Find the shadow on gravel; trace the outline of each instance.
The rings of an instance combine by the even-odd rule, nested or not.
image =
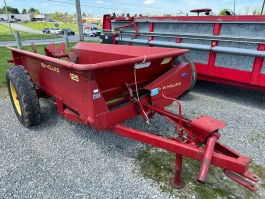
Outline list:
[[[94,128],[79,124],[69,121],[71,130],[75,136],[81,139],[82,147],[86,147],[86,145],[95,143],[96,147],[103,153],[108,155],[109,157],[122,159],[122,157],[131,158],[135,158],[136,166],[144,177],[151,179],[159,185],[162,191],[168,192],[174,196],[185,198],[262,198],[261,193],[264,197],[265,187],[264,182],[260,184],[258,192],[254,193],[250,192],[224,176],[221,170],[217,168],[211,168],[208,179],[206,184],[200,184],[195,180],[199,167],[198,162],[189,159],[185,159],[183,177],[187,186],[182,190],[178,190],[172,189],[169,185],[169,178],[173,175],[174,163],[174,154],[155,148],[149,147],[136,141],[119,136],[109,131],[97,132]],[[194,92],[213,97],[215,97],[258,108],[265,108],[265,92],[251,90],[211,83],[199,81],[193,91]],[[147,125],[143,122],[141,117],[137,117],[123,123],[123,125],[142,130],[166,137],[172,137],[175,133],[175,128],[166,121],[163,117],[157,115],[151,120],[151,125]],[[48,129],[52,126],[56,126],[62,117],[58,115],[55,105],[46,100],[41,100],[42,125],[33,129],[35,131],[42,129]],[[264,168],[259,165],[253,165],[252,169],[265,181],[265,175]],[[185,101],[191,100],[197,100],[193,95],[185,95]],[[136,175],[140,174],[136,170]]]
[[[95,143],[98,149],[99,147],[103,154],[104,153],[108,154],[110,157],[119,155],[121,157],[136,158],[140,149],[141,149],[146,145],[134,140],[120,136],[116,134],[111,131],[105,131],[97,132],[93,127],[89,127],[84,125],[75,123],[73,130],[74,134],[79,137],[83,140],[83,144],[90,143]],[[152,133],[153,134],[160,135],[166,137],[171,137],[176,136],[175,127],[161,116],[157,115],[151,120],[151,125],[146,125],[143,121],[142,117],[140,116],[134,118],[122,123],[122,125]],[[116,150],[112,153],[109,153],[110,150]]]
[[[56,126],[58,123],[59,117],[60,117],[58,113],[57,112],[57,106],[51,101],[47,99],[40,99],[41,115],[41,125],[38,125],[31,128],[31,130],[35,131],[39,131],[41,129],[47,129],[47,130],[52,126]]]
[[[180,97],[179,99],[181,100],[188,101],[192,101],[196,100],[196,97],[192,95],[190,95],[189,93],[185,95]],[[194,92],[196,90],[194,89],[190,92]]]
[[[261,109],[265,109],[265,92],[263,91],[248,89],[233,86],[202,81],[197,81],[197,82],[192,92],[198,93],[218,98],[223,99],[244,105],[253,107]],[[185,97],[185,100],[189,100],[189,96]]]
[[[83,145],[94,143],[97,147],[97,149],[100,149],[102,153],[107,154],[108,154],[109,157],[116,156],[132,158],[135,158],[138,151],[141,148],[142,144],[134,140],[128,139],[124,137],[120,136],[116,134],[111,131],[99,131],[101,132],[96,131],[93,127],[86,126],[81,124],[75,124],[75,126],[73,129],[73,133],[78,137],[83,140]],[[109,152],[112,150],[116,150],[111,153]]]

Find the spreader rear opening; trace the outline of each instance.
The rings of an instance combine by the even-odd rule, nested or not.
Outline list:
[[[119,107],[123,104],[126,104],[131,101],[135,101],[138,92],[140,98],[145,95],[153,95],[150,90],[144,88],[174,67],[178,67],[183,64],[187,64],[184,59],[174,58],[169,58],[169,60],[162,68],[160,63],[156,61],[158,60],[150,61],[143,60],[143,62],[137,63],[133,66],[126,68],[127,72],[126,81],[120,83],[120,85],[112,88],[107,88],[108,85],[101,86],[101,81],[106,81],[98,77],[99,77],[96,72],[96,80],[99,86],[99,89],[104,98],[109,109],[111,110],[115,109],[115,106]],[[155,70],[158,70],[152,76],[145,78],[146,74],[151,73]],[[113,72],[106,70],[104,75],[111,76]],[[183,72],[182,77],[185,78],[188,74]],[[159,66],[162,69],[157,69]],[[152,69],[152,67],[156,69]],[[163,86],[162,84],[159,86]]]
[[[119,95],[113,98],[106,101],[106,105],[107,104],[109,109],[112,110],[114,110],[120,107],[124,106],[135,99],[136,97],[136,91],[134,90],[131,97],[130,92],[126,92],[122,95]],[[139,91],[138,89],[139,97],[142,98],[143,96],[147,96],[150,95],[150,91],[149,91],[145,89],[140,89]]]

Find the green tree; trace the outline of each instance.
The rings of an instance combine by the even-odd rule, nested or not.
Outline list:
[[[255,15],[260,15],[261,11],[260,9],[256,8],[254,8],[252,14]]]
[[[28,8],[28,13],[39,14],[40,14],[40,10],[36,9],[32,7],[29,9]]]
[[[70,18],[71,15],[67,12],[66,11],[63,15],[63,22],[68,23],[71,21],[71,16]]]
[[[225,16],[227,11],[228,11],[228,9],[224,9],[220,11],[218,15],[221,16]]]
[[[22,10],[22,14],[27,14],[27,10],[25,8]]]
[[[56,21],[63,21],[63,16],[64,14],[60,12],[54,12],[56,13],[52,13],[51,18]]]
[[[19,10],[16,8],[10,7],[12,6],[7,6],[7,9],[8,13],[17,14],[19,14]],[[6,11],[5,12],[5,7],[1,8],[0,9],[0,14],[4,14]]]

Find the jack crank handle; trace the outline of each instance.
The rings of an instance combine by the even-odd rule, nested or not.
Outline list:
[[[212,136],[207,139],[207,142],[205,147],[205,151],[203,157],[201,161],[201,165],[200,170],[197,176],[197,180],[200,182],[205,182],[207,177],[209,168],[212,158],[213,152],[216,142],[218,138],[213,134]]]

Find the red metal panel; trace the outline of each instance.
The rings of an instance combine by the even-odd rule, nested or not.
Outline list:
[[[182,38],[176,38],[176,43],[181,43],[182,42]]]
[[[154,23],[150,23],[149,26],[149,32],[154,32]],[[154,36],[150,36],[149,39],[150,40],[154,40]],[[154,46],[150,44],[149,44],[150,47]]]
[[[226,68],[215,66],[212,69],[212,74],[210,74],[214,77],[221,78],[229,80],[241,82],[245,83],[249,83],[251,78],[251,72],[243,71],[232,69]]]
[[[264,58],[259,57],[255,57],[254,64],[253,63],[253,68],[252,72],[251,81],[250,83],[256,85],[260,84],[259,83],[259,78],[263,63],[264,59]],[[260,51],[264,51],[265,49],[265,44],[259,44],[257,50]]]
[[[118,41],[116,39],[118,38],[118,34],[113,34],[113,44],[118,44]]]
[[[103,25],[102,29],[105,30],[111,30],[112,27],[111,22],[111,15],[107,14],[109,15],[104,15],[103,18]]]
[[[195,63],[196,67],[196,71],[199,76],[199,74],[203,74],[207,75],[208,74],[208,70],[207,69],[208,65],[199,63]]]
[[[259,77],[259,84],[258,85],[262,87],[262,90],[265,90],[265,74],[261,74]]]
[[[265,85],[265,75],[261,75],[260,78],[260,82],[261,86],[257,85],[252,85],[248,83],[233,81],[235,80],[228,80],[224,78],[210,76],[206,75],[198,74],[197,77],[199,80],[203,80],[211,82],[220,83],[235,86],[251,89],[261,90],[265,90],[265,87],[261,85]]]
[[[208,68],[207,73],[210,74],[212,73],[212,69],[215,64],[216,56],[216,52],[215,52],[211,50],[210,49],[208,63]],[[214,26],[213,31],[213,35],[219,35],[221,30],[221,24],[217,23],[215,23]],[[211,45],[212,47],[217,46],[218,46],[218,42],[219,43],[217,40],[213,40],[211,43]]]
[[[151,92],[154,89],[158,89],[158,93],[152,97],[151,96],[153,105],[157,106],[158,107],[163,108],[170,103],[166,100],[161,100],[163,94],[166,96],[171,97],[176,99],[178,95],[179,96],[180,96],[182,92],[187,90],[190,88],[191,84],[191,78],[185,77],[183,77],[183,74],[192,74],[192,70],[191,67],[187,67],[187,64],[183,64],[172,68],[168,71],[146,86],[144,87]]]
[[[225,127],[226,126],[224,122],[214,119],[208,116],[202,115],[204,116],[198,116],[200,117],[196,118],[191,121],[192,129],[192,130],[197,137],[196,139],[202,143],[205,143],[206,139],[211,135],[216,132],[220,129]],[[215,137],[217,137],[216,135]]]

